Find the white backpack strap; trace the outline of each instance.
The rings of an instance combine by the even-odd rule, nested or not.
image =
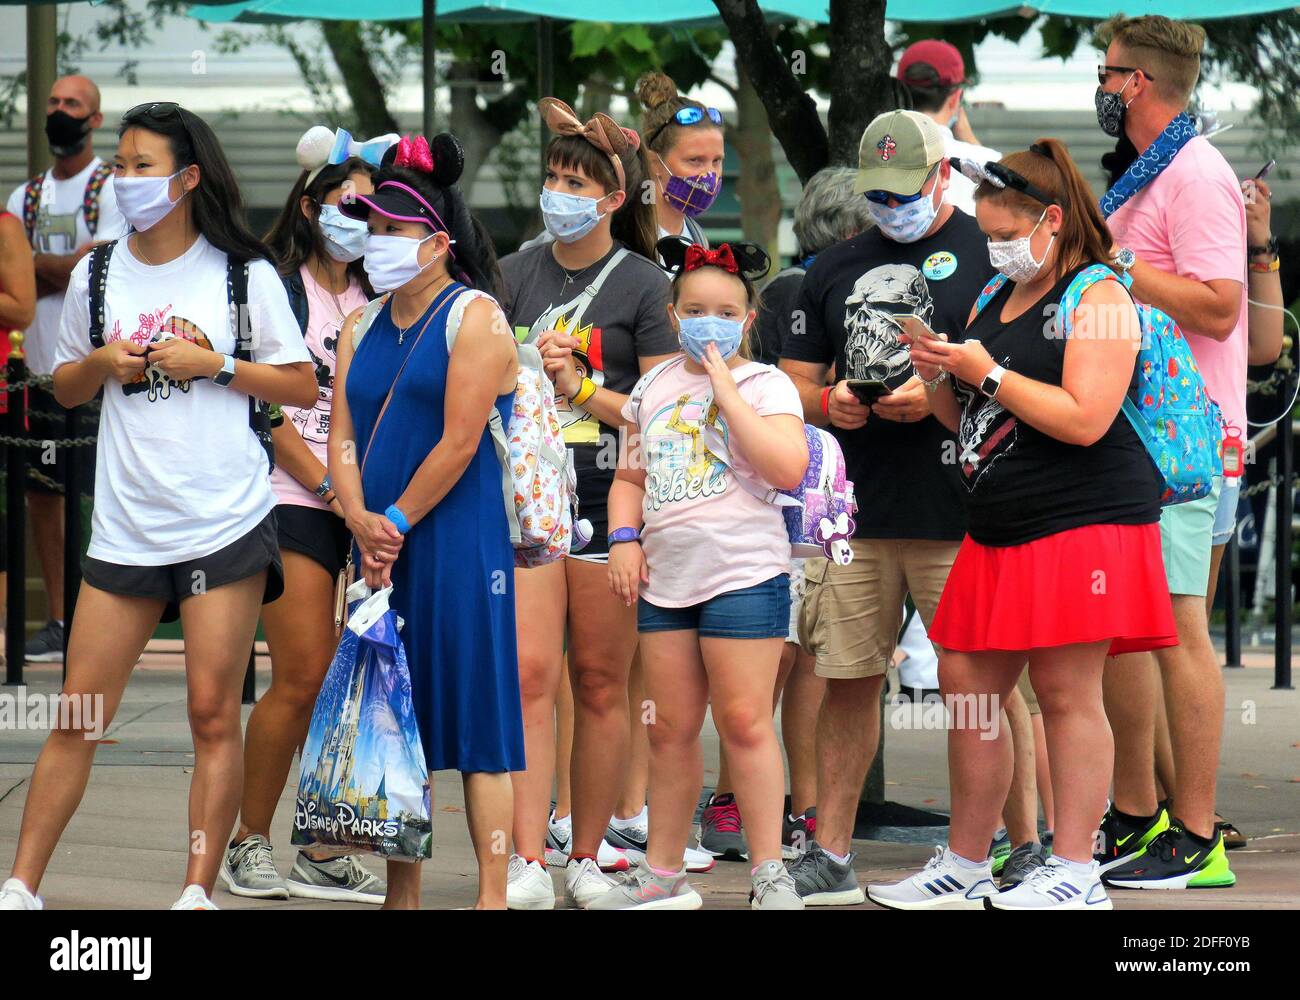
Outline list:
[[[685,355],[679,354],[673,356],[658,364],[640,377],[629,395],[629,404],[632,415],[632,423],[639,428],[639,408],[642,400],[651,383],[661,374],[670,368],[684,363]]]
[[[353,329],[352,336],[352,347],[355,352],[361,340],[385,305],[390,297],[390,293],[386,293],[368,302],[365,306]]]
[[[733,473],[739,486],[747,493],[765,503],[781,507],[802,506],[799,501],[775,488],[740,473],[736,468],[728,446],[714,423],[707,422],[701,426],[701,438],[709,451]],[[764,372],[769,366],[755,365],[736,379],[737,386]],[[713,403],[713,394],[711,388],[703,400],[703,411],[706,422]]]
[[[572,307],[567,313],[570,326],[575,326],[582,317],[586,309],[599,293],[607,278],[631,252],[625,247],[620,246],[605,265],[574,301]],[[558,310],[554,309],[544,313],[533,322],[524,340],[525,343],[532,343],[540,336],[541,332],[552,327]]]
[[[465,309],[474,301],[478,299],[486,299],[499,306],[495,299],[487,293],[477,289],[465,288],[460,292],[452,303],[449,310],[446,328],[446,340],[449,357],[454,347]]]
[[[514,485],[511,471],[506,431],[499,411],[494,402],[489,417],[488,426],[500,467],[502,482],[502,492],[507,519],[510,538],[512,545],[518,545],[521,541],[521,533],[517,510],[514,500]]]

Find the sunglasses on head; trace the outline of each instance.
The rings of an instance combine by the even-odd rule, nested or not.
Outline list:
[[[934,165],[923,181],[920,190],[913,194],[904,195],[880,189],[864,191],[864,197],[870,202],[884,206],[892,200],[901,205],[912,204],[925,196],[925,187],[938,170],[938,164]]]
[[[1141,72],[1145,79],[1154,82],[1154,78],[1139,68],[1104,64],[1099,64],[1097,68],[1097,75],[1100,84],[1104,85],[1110,73],[1128,73]]]
[[[654,130],[645,142],[647,146],[651,145],[663,130],[671,124],[676,124],[682,126],[691,126],[701,123],[707,117],[712,124],[719,127],[723,125],[724,121],[722,113],[717,109],[712,107],[704,108],[693,106],[688,106],[680,109],[667,121]]]

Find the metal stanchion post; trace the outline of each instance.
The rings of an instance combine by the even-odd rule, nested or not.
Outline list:
[[[1294,436],[1292,421],[1289,415],[1278,423],[1276,468],[1278,480],[1276,511],[1275,584],[1275,620],[1276,628],[1274,689],[1291,689],[1292,616],[1293,610],[1292,587],[1292,521],[1294,509],[1293,458]],[[1292,379],[1288,378],[1283,384],[1281,392],[1282,398],[1289,398]]]
[[[6,684],[22,685],[25,659],[26,633],[26,536],[25,517],[26,449],[21,444],[11,443],[7,446],[6,467],[7,598],[6,603]],[[4,421],[5,431],[11,442],[17,442],[25,439],[26,395],[24,388],[13,390],[14,386],[23,386],[27,375],[23,348],[24,334],[20,332],[9,333],[11,349],[7,366],[8,398],[7,414]]]
[[[1226,635],[1226,667],[1242,667],[1241,656],[1241,607],[1239,542],[1235,529],[1228,543],[1223,562],[1226,586],[1225,593]]]

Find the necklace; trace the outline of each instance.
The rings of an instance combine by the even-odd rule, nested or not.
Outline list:
[[[395,316],[393,316],[393,323],[399,332],[398,341],[399,345],[403,345],[405,336],[410,329],[419,318],[424,315],[423,311],[416,316],[404,327],[397,323]],[[437,288],[433,290],[429,305],[447,287],[453,282],[453,278],[449,275],[445,279]],[[427,312],[428,305],[424,308]]]
[[[552,258],[561,271],[564,277],[564,281],[560,292],[561,296],[566,294],[568,286],[579,278],[608,255],[603,256],[598,260],[594,261],[577,271],[571,272],[558,261],[552,252]]]
[[[317,284],[329,294],[337,313],[337,322],[340,328],[346,320],[346,315],[338,295],[322,278],[328,279],[328,273],[324,268],[320,267],[319,262],[313,261],[310,269]]]

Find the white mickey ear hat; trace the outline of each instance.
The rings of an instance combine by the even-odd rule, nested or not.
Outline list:
[[[388,134],[362,142],[355,141],[346,129],[340,128],[333,130],[323,125],[316,125],[309,129],[299,140],[296,151],[296,159],[299,166],[308,171],[307,184],[311,183],[325,166],[343,162],[350,157],[358,157],[375,167],[379,167],[384,153],[400,139],[396,134]]]

